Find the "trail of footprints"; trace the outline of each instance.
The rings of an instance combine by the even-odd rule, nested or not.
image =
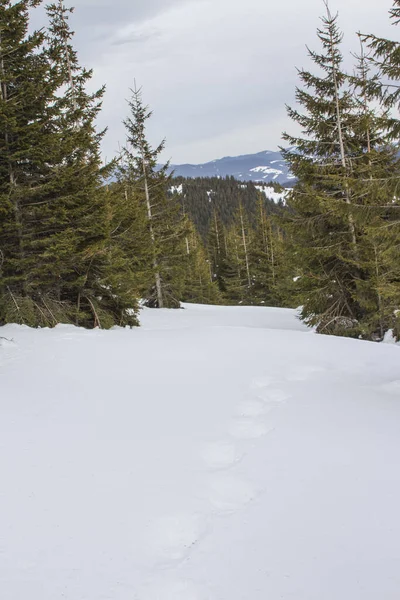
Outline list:
[[[279,382],[274,378],[266,375],[252,380],[248,397],[238,404],[228,428],[226,439],[210,442],[200,449],[200,459],[207,473],[207,477],[200,494],[208,508],[204,515],[180,514],[159,518],[152,523],[147,532],[148,548],[155,564],[168,568],[178,565],[185,561],[195,547],[207,533],[212,519],[218,516],[227,517],[248,505],[257,495],[257,491],[251,483],[235,476],[235,466],[244,458],[246,451],[246,442],[254,442],[271,433],[274,429],[269,418],[270,414],[292,396],[278,386]],[[167,578],[158,582],[152,582],[149,588],[143,591],[138,600],[206,600],[206,596],[197,587],[194,582],[176,581]],[[315,374],[323,370],[313,365],[293,368],[284,378],[290,382],[305,381]]]

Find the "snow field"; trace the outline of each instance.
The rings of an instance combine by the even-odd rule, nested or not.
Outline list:
[[[0,346],[0,589],[5,600],[99,600],[277,600],[281,598],[304,600],[396,600],[400,586],[400,525],[397,513],[400,499],[400,377],[399,348],[315,335],[298,322],[292,310],[187,306],[185,311],[143,311],[141,330],[87,331],[69,327],[38,331],[12,326],[0,329],[0,335],[14,340]]]

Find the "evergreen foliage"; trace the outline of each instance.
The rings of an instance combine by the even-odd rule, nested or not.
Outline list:
[[[185,285],[183,291],[182,300],[186,302],[202,304],[222,304],[222,297],[219,288],[213,277],[211,262],[209,258],[200,235],[192,222],[188,220],[185,240],[187,261],[186,270]]]
[[[263,200],[261,196],[257,203],[256,222],[253,234],[253,242],[250,248],[250,259],[252,278],[252,302],[257,305],[280,306],[290,306],[293,301],[286,292],[288,278],[294,277],[290,265],[286,264],[285,247],[283,233],[275,221],[275,217],[268,214]]]
[[[337,24],[337,16],[332,16],[328,10],[318,34],[322,49],[320,53],[309,51],[311,57],[321,72],[321,77],[302,70],[299,75],[304,87],[297,90],[296,97],[304,112],[288,108],[289,116],[302,127],[304,137],[295,137],[285,134],[285,139],[295,148],[283,152],[298,180],[290,196],[283,223],[287,233],[288,245],[298,276],[295,292],[298,303],[303,306],[302,317],[308,323],[316,326],[320,332],[380,339],[387,324],[383,323],[380,308],[383,298],[376,274],[377,240],[374,233],[393,210],[393,190],[378,184],[383,176],[399,168],[395,153],[382,135],[385,116],[375,117],[364,99],[370,82],[366,82],[362,61],[359,65],[358,76],[351,77],[343,71],[341,50],[342,35]],[[355,94],[354,86],[362,92]]]
[[[143,104],[141,90],[135,87],[129,102],[130,116],[124,121],[127,133],[127,146],[123,149],[122,164],[119,170],[119,178],[123,185],[133,187],[134,193],[139,195],[139,201],[145,208],[147,216],[147,247],[150,253],[151,259],[147,267],[147,277],[143,279],[142,296],[147,306],[162,308],[179,308],[184,287],[186,262],[185,257],[185,238],[188,232],[178,199],[175,194],[169,195],[170,177],[167,173],[168,165],[158,168],[158,158],[165,146],[164,140],[154,149],[146,138],[146,123],[153,113]]]
[[[102,167],[100,147],[105,131],[98,133],[95,124],[105,90],[104,86],[90,95],[86,90],[93,73],[79,65],[77,54],[70,42],[74,35],[69,26],[68,19],[73,10],[64,7],[63,2],[59,1],[47,7],[50,23],[48,35],[48,50],[52,68],[51,77],[60,79],[63,86],[63,93],[57,98],[58,119],[57,126],[62,145],[61,163],[53,176],[54,186],[52,201],[65,208],[62,220],[58,219],[57,245],[51,252],[56,256],[59,248],[65,253],[64,261],[67,271],[62,278],[65,287],[60,294],[77,307],[77,323],[89,326],[92,321],[95,325],[105,327],[115,325],[133,325],[137,323],[134,314],[137,309],[137,303],[125,261],[121,258],[117,258],[111,242],[109,203],[104,182],[113,165]]]
[[[369,185],[374,188],[381,209],[369,230],[371,247],[371,276],[378,293],[378,309],[375,315],[371,315],[370,321],[379,321],[381,337],[387,328],[392,328],[396,337],[400,340],[400,263],[399,259],[400,239],[400,200],[398,191],[400,178],[398,149],[399,145],[400,123],[399,115],[400,105],[400,42],[371,35],[360,35],[361,43],[367,43],[368,55],[363,60],[364,68],[361,76],[355,86],[358,92],[364,99],[365,104],[372,102],[372,108],[369,112],[371,120],[376,120],[376,102],[380,104],[383,114],[379,124],[386,137],[385,152],[387,156],[386,164],[380,160],[380,171],[376,174],[369,171]],[[400,22],[400,0],[394,0],[390,15],[393,25],[398,26]]]
[[[232,224],[240,203],[252,222],[254,222],[256,213],[256,206],[260,191],[264,192],[265,204],[269,214],[276,214],[282,206],[282,202],[276,203],[268,197],[268,192],[280,193],[285,190],[278,184],[269,184],[239,181],[231,177],[220,178],[216,177],[192,178],[177,177],[171,179],[170,195],[179,190],[180,201],[205,240],[212,226],[214,211],[217,211],[223,225],[228,226]]]
[[[39,2],[24,1],[13,4],[4,1],[0,7],[0,52],[1,86],[0,113],[2,137],[0,144],[0,201],[2,208],[0,225],[2,260],[0,296],[0,322],[14,321],[35,326],[52,326],[61,321],[87,326],[110,326],[114,324],[136,324],[133,314],[125,309],[135,309],[135,299],[122,297],[123,280],[118,278],[118,268],[110,263],[107,203],[100,157],[100,143],[103,135],[95,132],[95,120],[100,108],[104,89],[90,96],[84,91],[92,73],[79,67],[76,55],[70,44],[72,33],[68,27],[66,10],[61,2],[49,6],[50,26],[47,34],[43,31],[28,35],[29,9],[38,6]]]
[[[49,324],[56,319],[54,303],[58,298],[44,300],[42,294],[48,295],[54,282],[52,259],[46,251],[51,249],[53,233],[48,227],[48,222],[51,218],[46,198],[52,187],[52,172],[57,160],[57,133],[54,127],[56,112],[53,106],[54,95],[59,82],[51,79],[49,62],[44,46],[45,37],[43,31],[28,35],[29,11],[40,3],[26,0],[15,4],[3,1],[0,5],[0,226],[1,251],[0,310],[0,322],[13,321],[30,324]],[[58,276],[56,263],[54,271]]]
[[[47,7],[49,27],[29,34],[29,13],[40,5],[42,0],[0,0],[0,324],[15,322],[35,326],[53,326],[62,321],[88,327],[136,326],[139,297],[150,307],[178,308],[181,302],[283,306],[302,306],[302,319],[322,333],[382,340],[388,328],[400,339],[400,161],[398,155],[400,92],[400,42],[358,33],[361,47],[353,74],[343,70],[342,37],[337,18],[327,10],[318,33],[320,51],[308,51],[317,72],[299,71],[301,85],[296,92],[298,107],[288,109],[289,116],[303,130],[298,136],[283,135],[291,148],[282,151],[297,181],[285,201],[275,202],[272,196],[284,190],[278,185],[238,181],[231,177],[186,179],[169,175],[169,165],[158,165],[165,141],[154,148],[149,142],[146,127],[152,113],[143,102],[141,90],[135,87],[129,102],[130,113],[125,121],[127,142],[119,160],[103,166],[100,147],[106,132],[95,129],[105,89],[88,92],[93,72],[80,66],[69,22],[72,11],[56,0]],[[400,0],[395,0],[389,16],[396,27],[400,21]]]

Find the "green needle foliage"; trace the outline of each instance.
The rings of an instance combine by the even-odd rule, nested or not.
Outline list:
[[[320,52],[308,51],[319,72],[318,76],[306,71],[298,72],[304,87],[297,89],[296,98],[302,110],[288,108],[289,115],[302,129],[304,137],[284,136],[292,148],[283,152],[298,180],[288,201],[289,210],[282,221],[287,234],[289,252],[299,274],[295,292],[298,303],[302,305],[302,318],[321,332],[377,339],[381,339],[388,324],[388,311],[384,309],[383,264],[387,259],[379,256],[382,247],[378,240],[389,232],[390,237],[396,229],[384,228],[387,220],[393,218],[395,199],[392,186],[381,185],[389,174],[399,172],[395,149],[389,145],[385,132],[388,127],[388,116],[383,111],[378,115],[370,109],[369,89],[376,83],[368,78],[364,57],[360,56],[354,77],[343,71],[341,49],[342,35],[338,27],[337,20],[328,10],[318,35],[322,48]]]
[[[30,34],[29,14],[42,4],[41,0],[0,0],[0,324],[11,322],[44,327],[63,322],[89,327],[136,326],[139,300],[153,308],[178,308],[182,302],[302,307],[301,318],[322,333],[382,340],[389,329],[400,339],[400,166],[398,142],[400,130],[400,42],[359,33],[360,48],[352,74],[343,68],[342,37],[337,18],[327,7],[318,32],[319,50],[308,50],[314,70],[299,70],[300,85],[296,91],[297,106],[288,107],[288,114],[300,131],[299,135],[283,134],[289,148],[282,150],[296,181],[277,204],[270,198],[283,188],[225,178],[174,179],[168,165],[159,165],[165,142],[152,147],[146,129],[152,113],[144,103],[140,88],[132,90],[125,126],[127,140],[119,159],[103,165],[100,149],[106,133],[95,128],[106,88],[89,93],[93,72],[80,64],[70,23],[73,10],[56,0],[47,6],[48,27]],[[400,0],[395,0],[389,15],[395,28],[400,23]]]

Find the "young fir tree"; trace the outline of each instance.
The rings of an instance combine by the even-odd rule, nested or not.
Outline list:
[[[146,137],[146,123],[153,113],[143,104],[141,89],[134,88],[129,105],[132,114],[124,121],[127,132],[127,146],[123,152],[123,171],[129,172],[130,181],[135,183],[136,193],[140,194],[147,213],[148,236],[148,246],[151,252],[151,265],[149,266],[147,283],[143,289],[143,298],[148,306],[162,308],[176,308],[180,306],[180,299],[184,290],[186,246],[186,221],[182,216],[179,203],[175,195],[168,195],[168,189],[171,179],[168,173],[168,165],[158,168],[158,159],[166,144],[163,140],[157,148],[152,148]]]
[[[337,24],[337,16],[332,16],[327,7],[327,15],[322,19],[323,25],[317,34],[323,48],[320,53],[309,51],[310,56],[321,72],[320,77],[302,69],[299,76],[305,88],[296,90],[297,100],[304,112],[288,108],[289,116],[302,127],[304,137],[284,136],[294,149],[283,152],[298,180],[289,198],[289,209],[283,222],[291,247],[293,264],[300,275],[297,286],[297,301],[303,306],[302,317],[308,323],[317,326],[319,332],[352,335],[359,335],[361,322],[365,313],[365,308],[361,306],[358,296],[358,282],[364,280],[367,274],[362,270],[360,245],[365,225],[366,212],[357,210],[362,203],[362,194],[357,187],[359,165],[354,158],[362,154],[365,140],[354,134],[360,122],[355,99],[349,86],[349,79],[342,67],[342,57],[340,49],[342,37]]]

